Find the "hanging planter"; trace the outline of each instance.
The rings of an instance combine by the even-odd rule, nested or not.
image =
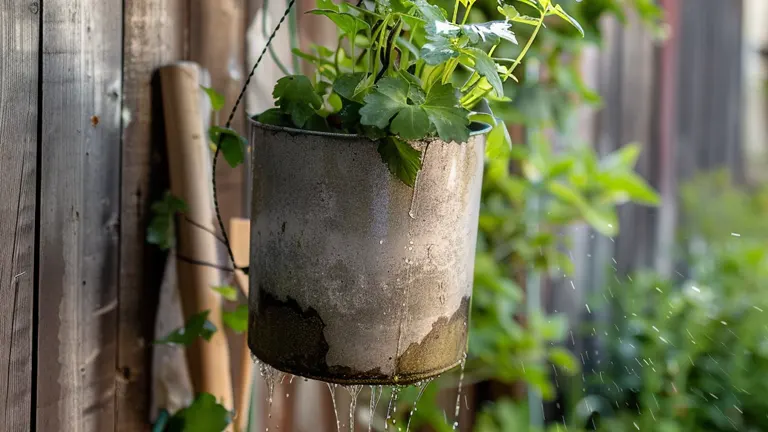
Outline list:
[[[486,98],[504,101],[504,82],[511,78],[548,16],[557,15],[579,28],[577,23],[550,0],[519,0],[529,14],[522,14],[509,5],[499,5],[500,21],[466,24],[473,2],[457,1],[452,15],[425,0],[400,0],[354,5],[320,0],[321,8],[309,12],[331,18],[341,35],[335,50],[316,46],[311,53],[294,50],[294,54],[312,64],[314,76],[290,75],[280,78],[273,91],[276,106],[251,119],[252,168],[253,174],[248,342],[253,355],[274,368],[305,377],[346,384],[406,384],[432,377],[459,364],[465,355],[484,156],[508,154],[511,145],[505,125],[491,114]],[[241,139],[228,125],[210,129],[217,150],[234,166],[243,160]],[[517,43],[512,24],[532,27],[530,38],[514,59],[492,57],[502,44]]]
[[[311,132],[251,122],[253,180],[252,201],[249,344],[253,353],[261,360],[278,369],[298,375],[337,383],[410,383],[434,376],[459,364],[465,353],[484,153],[482,128],[464,144],[433,139],[409,143],[423,155],[422,166],[413,189],[391,174],[381,161],[376,142],[355,135]]]

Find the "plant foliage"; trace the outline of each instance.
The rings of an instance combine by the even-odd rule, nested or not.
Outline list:
[[[390,171],[405,183],[412,186],[421,164],[415,151],[407,149],[412,142],[437,137],[447,142],[466,143],[470,136],[470,113],[485,98],[504,100],[504,82],[510,78],[528,51],[547,17],[559,17],[582,32],[580,25],[557,4],[549,0],[531,0],[526,3],[533,7],[532,16],[521,16],[512,5],[500,4],[494,21],[468,22],[475,0],[455,0],[452,15],[439,6],[424,0],[388,0],[369,5],[363,2],[357,5],[320,0],[317,9],[308,12],[328,17],[338,28],[338,45],[334,48],[314,46],[311,52],[295,51],[297,55],[312,64],[314,76],[293,75],[280,78],[274,89],[275,106],[256,117],[262,123],[308,130],[356,134],[382,141],[379,150]],[[518,26],[531,26],[534,33],[514,60],[495,58],[493,53],[502,45],[519,43],[514,30]],[[489,136],[489,148],[509,147],[508,135],[497,133]],[[492,116],[491,127],[503,122]]]

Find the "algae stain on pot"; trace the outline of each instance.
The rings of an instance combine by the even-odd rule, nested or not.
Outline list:
[[[463,352],[466,347],[468,332],[467,322],[469,309],[469,297],[464,297],[461,302],[459,307],[451,317],[442,317],[433,323],[432,329],[420,343],[412,343],[397,360],[397,371],[404,370],[410,371],[415,370],[442,372],[444,368],[440,360],[440,353],[449,352]]]

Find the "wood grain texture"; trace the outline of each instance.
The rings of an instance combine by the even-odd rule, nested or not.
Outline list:
[[[32,407],[32,349],[34,278],[34,248],[36,205],[36,181],[39,33],[39,8],[30,8],[29,3],[18,0],[3,3],[0,8],[0,186],[0,245],[0,348],[0,426],[0,430],[25,431],[31,429]]]
[[[145,242],[147,225],[151,216],[149,209],[152,201],[158,199],[167,186],[168,179],[158,173],[168,172],[160,156],[165,153],[162,108],[157,85],[153,85],[153,73],[163,65],[177,61],[185,57],[187,10],[187,0],[145,0],[125,2],[124,19],[125,25],[124,38],[122,138],[121,226],[118,343],[117,364],[121,375],[117,384],[116,407],[116,431],[132,432],[143,430],[150,420],[151,364],[152,339],[165,257]]]
[[[214,124],[224,124],[240,92],[243,80],[243,67],[244,45],[243,30],[245,18],[245,3],[241,0],[197,0],[190,3],[189,59],[197,63],[210,74],[211,87],[224,96],[226,103]],[[220,157],[217,167],[218,198],[224,223],[232,218],[241,216],[243,211],[243,166],[233,169]],[[242,104],[230,126],[246,137],[244,110]]]
[[[117,298],[120,192],[120,111],[122,83],[122,0],[48,0],[42,10],[42,116],[40,167],[39,320],[37,398],[37,429],[43,431],[109,431],[114,429],[114,396],[116,369]]]

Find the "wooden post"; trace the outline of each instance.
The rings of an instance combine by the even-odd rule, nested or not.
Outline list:
[[[239,342],[241,346],[238,370],[236,376],[240,377],[235,382],[236,425],[239,432],[247,431],[253,382],[253,363],[247,343],[247,332],[244,332]],[[230,221],[229,232],[234,259],[237,267],[247,266],[249,261],[250,231],[250,219],[235,218]],[[236,283],[244,294],[246,305],[248,300],[249,288],[248,276],[242,270],[236,270],[235,275]]]
[[[185,201],[187,208],[185,216],[178,218],[177,265],[178,282],[185,319],[202,311],[209,311],[208,319],[219,329],[208,342],[200,339],[186,349],[194,391],[211,393],[228,409],[233,409],[233,394],[229,362],[229,349],[221,318],[221,296],[210,288],[220,284],[220,274],[216,268],[191,262],[217,264],[216,238],[212,234],[215,230],[210,179],[210,154],[200,108],[200,69],[195,63],[181,63],[164,67],[160,71],[170,168],[171,192]]]

